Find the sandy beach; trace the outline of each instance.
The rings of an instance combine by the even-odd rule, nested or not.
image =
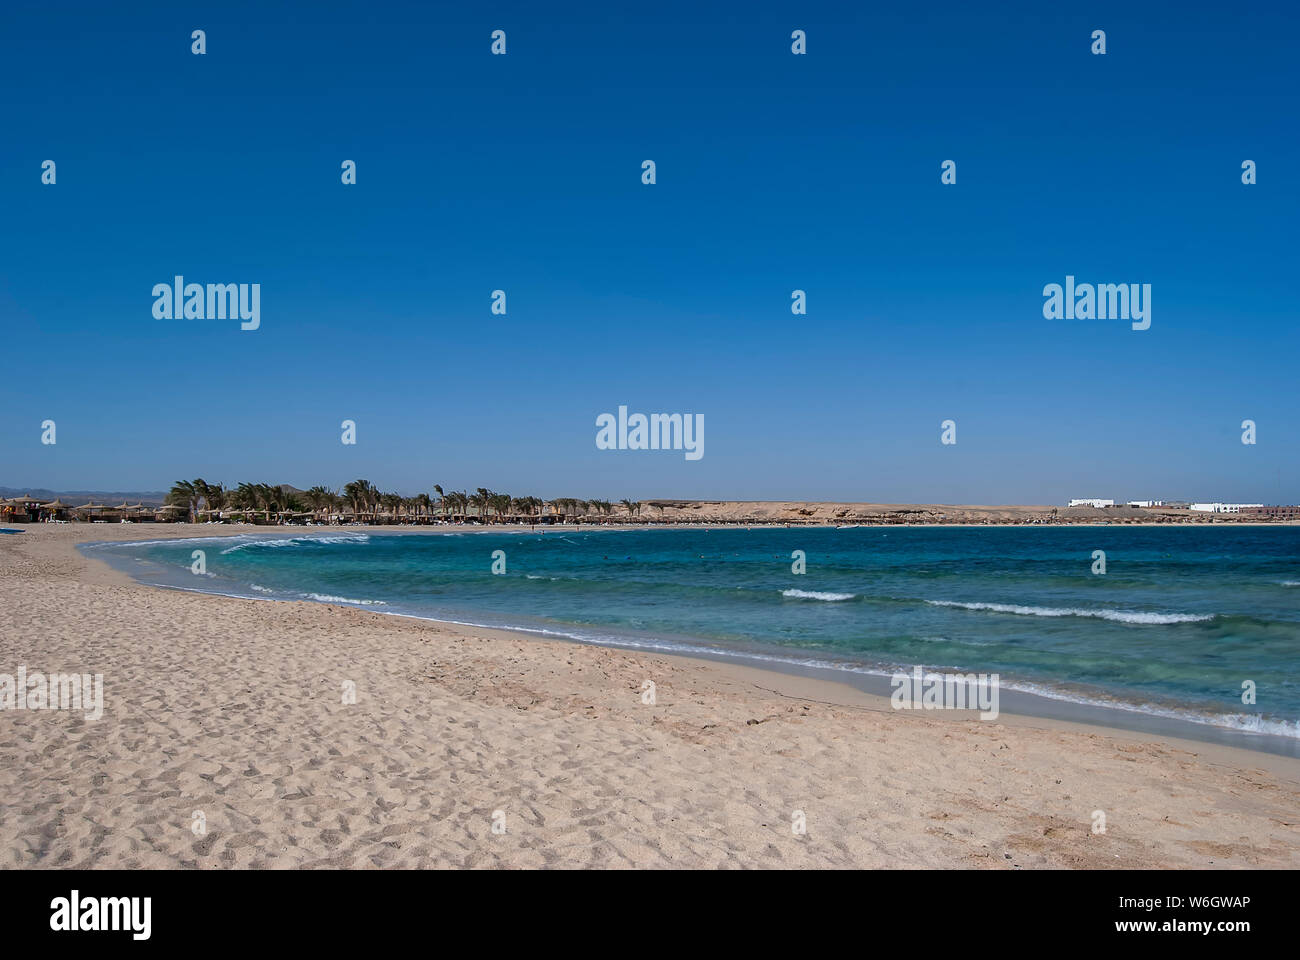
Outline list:
[[[236,526],[38,524],[0,538],[0,671],[103,673],[105,705],[99,720],[59,710],[0,711],[0,863],[9,868],[733,867],[1244,868],[1300,866],[1300,761],[1246,750],[1007,715],[992,723],[945,713],[905,713],[848,686],[732,665],[610,649],[378,614],[329,604],[256,601],[150,588],[77,553],[77,542],[236,534]],[[655,683],[656,703],[641,702],[646,680]],[[1105,833],[1093,832],[1096,810],[1105,813]]]

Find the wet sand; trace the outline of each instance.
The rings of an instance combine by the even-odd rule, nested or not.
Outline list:
[[[888,700],[838,682],[686,657],[651,655],[379,614],[334,605],[247,600],[149,588],[77,552],[76,542],[239,533],[233,526],[72,524],[24,526],[21,534],[0,537],[0,671],[103,673],[105,704],[100,720],[63,710],[0,711],[0,863],[7,867],[989,867],[1292,867],[1300,865],[1300,760],[1231,747],[1007,713],[994,722],[964,714],[891,711]],[[655,683],[655,704],[643,703],[644,682]]]

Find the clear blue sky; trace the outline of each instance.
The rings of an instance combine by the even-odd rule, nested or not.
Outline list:
[[[0,308],[6,350],[0,389],[0,485],[159,490],[178,478],[337,485],[360,476],[401,493],[482,485],[520,495],[846,499],[977,503],[1060,502],[1071,496],[1300,501],[1300,404],[1297,319],[1298,79],[1295,4],[1105,3],[557,3],[9,3],[0,16]],[[705,414],[705,457],[596,450],[595,416],[617,409]],[[178,273],[192,281],[261,283],[261,330],[242,333],[234,321],[154,320],[151,288]],[[1043,285],[1079,281],[1152,283],[1153,324],[1145,333],[1113,320],[1043,320]],[[808,316],[790,315],[792,289],[808,291]],[[808,31],[808,55],[790,54],[792,29]],[[507,30],[507,56],[488,53],[494,28]],[[958,444],[939,444],[941,420],[958,422]],[[507,291],[508,315],[489,314],[493,289]],[[358,422],[358,444],[339,443],[342,419]],[[1239,442],[1244,418],[1258,422],[1258,445]],[[958,184],[940,185],[940,163],[957,161]],[[1092,29],[1107,31],[1107,55],[1090,54]],[[194,28],[207,30],[207,55],[189,53]],[[358,185],[339,183],[344,159],[358,163]],[[57,421],[57,445],[39,443],[44,419]],[[1258,185],[1240,183],[1245,159],[1257,161]],[[57,185],[39,182],[45,159],[57,161]],[[640,183],[644,159],[657,161],[658,183]]]

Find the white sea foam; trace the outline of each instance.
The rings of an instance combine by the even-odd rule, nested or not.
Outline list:
[[[250,584],[250,588],[255,591],[268,594],[274,593],[273,589],[266,588],[254,583]]]
[[[1041,683],[1020,681],[1012,683],[1003,682],[1003,688],[1029,694],[1047,699],[1093,707],[1100,707],[1148,716],[1152,716],[1246,732],[1300,739],[1300,721],[1285,721],[1269,719],[1250,714],[1212,713],[1160,704],[1130,702],[1106,697],[1090,697],[1060,690]]]
[[[1282,581],[1280,585],[1287,587],[1295,587],[1300,586],[1300,581],[1286,580],[1288,581]]]
[[[387,605],[386,601],[371,599],[356,599],[324,594],[314,593],[301,594],[306,598],[321,602],[350,604],[359,605],[377,605],[382,606]]]
[[[796,589],[788,589],[781,592],[784,597],[800,599],[809,599],[829,602],[850,600],[855,598],[856,594],[811,591],[807,591]]]
[[[333,544],[338,543],[368,543],[371,537],[367,534],[356,534],[355,535],[305,536],[281,537],[240,542],[222,551],[223,555],[228,554],[251,547],[257,547],[278,548],[292,546],[300,546],[307,543]]]
[[[973,603],[950,601],[927,600],[926,603],[937,606],[1029,616],[1050,617],[1079,617],[1094,618],[1130,624],[1172,624],[1207,621],[1214,618],[1212,614],[1160,613],[1103,609],[1057,608],[994,603]]]

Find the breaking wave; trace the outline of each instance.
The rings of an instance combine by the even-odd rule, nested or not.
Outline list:
[[[1163,613],[1104,609],[1058,608],[995,603],[975,603],[948,601],[926,600],[929,605],[1019,615],[1045,617],[1080,617],[1100,619],[1123,623],[1149,625],[1186,623],[1207,621],[1214,618],[1213,614]]]
[[[810,591],[795,589],[782,590],[782,596],[789,598],[818,600],[831,602],[851,600],[856,598],[856,594]]]
[[[370,541],[369,534],[356,534],[354,535],[319,536],[301,536],[272,538],[240,542],[221,551],[221,555],[230,554],[250,547],[280,548],[291,546],[302,546],[308,544],[365,543]]]

